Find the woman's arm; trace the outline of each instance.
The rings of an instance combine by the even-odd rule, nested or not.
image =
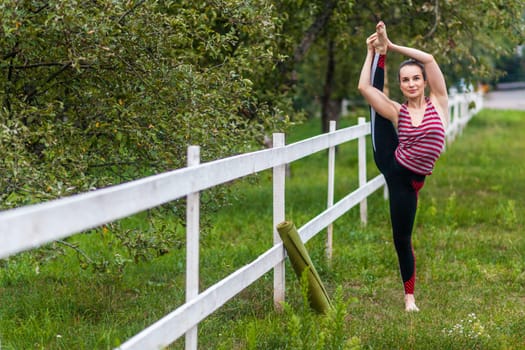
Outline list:
[[[418,61],[424,65],[427,77],[428,85],[430,89],[430,97],[434,104],[438,109],[445,125],[449,122],[448,96],[447,89],[444,77],[437,63],[432,55],[420,50],[393,44],[388,38],[385,25],[381,20],[376,26],[376,33],[378,33],[378,45],[385,51],[390,50],[402,54]]]
[[[426,73],[429,86],[432,94],[438,96],[448,96],[447,91],[445,80],[443,75],[437,63],[432,55],[420,50],[414,48],[406,47],[394,44],[390,40],[388,43],[388,50],[394,51],[414,59],[420,62],[424,65]]]
[[[397,128],[398,115],[400,107],[398,103],[389,99],[383,92],[373,86],[371,80],[371,67],[375,52],[373,44],[377,38],[377,34],[373,33],[367,40],[367,54],[361,72],[358,85],[359,90],[370,106],[376,110],[379,114],[393,122]]]
[[[428,85],[430,90],[430,97],[437,106],[444,120],[445,125],[448,124],[449,119],[448,98],[448,94],[445,79],[439,66],[432,55],[423,51],[416,49],[393,44],[389,39],[388,42],[388,50],[394,51],[406,56],[407,56],[420,62],[424,65],[426,73]]]

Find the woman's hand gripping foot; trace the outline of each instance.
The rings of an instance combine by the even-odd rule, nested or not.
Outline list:
[[[387,52],[389,40],[387,36],[386,27],[385,23],[381,21],[376,25],[376,28],[377,38],[374,42],[374,46],[376,53],[383,55],[385,55]]]

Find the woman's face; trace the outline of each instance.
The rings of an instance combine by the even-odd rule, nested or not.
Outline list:
[[[417,98],[424,94],[426,83],[424,79],[423,73],[420,67],[416,65],[409,64],[402,67],[399,72],[400,88],[404,96],[409,99]]]

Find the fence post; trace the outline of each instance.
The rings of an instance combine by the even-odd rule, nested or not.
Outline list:
[[[186,224],[187,222],[186,233],[187,238],[186,249],[186,303],[199,295],[199,234],[200,196],[198,191],[187,195]],[[185,333],[185,350],[196,350],[198,343],[198,327],[196,326]],[[200,146],[189,146],[187,153],[187,163],[188,167],[196,166],[200,164]]]
[[[464,93],[462,94],[461,113],[461,124],[459,130],[459,136],[463,135],[463,129],[468,122],[470,118],[468,107],[469,103],[468,93]]]
[[[366,137],[361,135],[358,139],[358,173],[359,187],[365,186],[367,181],[366,166]],[[366,225],[367,223],[367,200],[365,197],[360,203],[360,214],[361,222]],[[358,121],[358,125],[362,125],[366,123],[365,118],[359,116]]]
[[[454,96],[454,110],[453,114],[454,116],[454,120],[452,126],[453,127],[452,132],[452,141],[456,140],[456,136],[458,133],[459,123],[461,123],[461,104],[460,97],[457,93]]]
[[[336,146],[331,146],[328,151],[328,185],[327,204],[327,208],[332,207],[334,202],[334,188],[335,166],[335,152]],[[330,261],[332,257],[333,233],[333,225],[334,224],[330,223],[327,228],[327,234],[326,251],[327,257]],[[329,132],[334,132],[336,129],[336,121],[331,120],[329,124]]]
[[[450,90],[449,97],[449,117],[450,119],[448,125],[447,132],[446,143],[449,144],[453,142],[455,138],[459,121],[459,109],[458,100],[459,96],[455,90]]]
[[[282,164],[273,168],[273,241],[274,245],[280,244],[282,242],[276,228],[278,224],[285,220],[285,186],[286,164]],[[285,251],[283,246],[281,262],[274,266],[274,305],[277,310],[281,310],[285,297]],[[284,133],[273,133],[273,148],[285,147],[285,137]]]

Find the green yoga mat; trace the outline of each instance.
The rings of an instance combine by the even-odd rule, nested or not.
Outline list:
[[[313,264],[293,222],[288,221],[284,221],[277,225],[277,230],[282,240],[293,268],[299,279],[300,279],[304,271],[307,270],[308,291],[308,295],[310,306],[315,310],[321,313],[325,313],[331,309],[332,305],[325,288]]]

